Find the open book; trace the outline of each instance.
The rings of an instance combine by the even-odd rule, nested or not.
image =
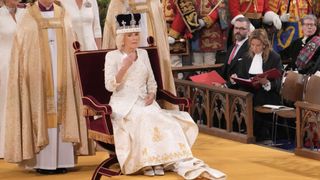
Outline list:
[[[269,80],[273,80],[281,77],[282,76],[281,72],[277,69],[276,68],[272,68],[272,69],[266,71],[261,74],[259,74],[253,77],[253,79],[263,78],[265,77]]]
[[[226,82],[217,72],[213,70],[213,71],[207,73],[203,73],[198,75],[190,76],[190,79],[194,82],[200,83],[208,85],[213,85],[214,81],[216,83],[225,84]]]
[[[232,77],[236,83],[237,83],[244,86],[252,87],[256,89],[260,88],[260,83],[258,82],[259,78],[265,78],[265,77],[269,80],[273,80],[281,77],[282,75],[280,71],[278,69],[274,68],[269,70],[261,74],[259,74],[249,79],[247,79],[236,77]]]

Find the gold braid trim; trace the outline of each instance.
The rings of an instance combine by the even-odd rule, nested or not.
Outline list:
[[[169,37],[170,36],[176,39],[180,36],[180,33],[170,28],[169,31],[168,35],[169,33]]]
[[[203,18],[203,20],[205,23],[207,28],[211,27],[213,23],[214,23],[210,17],[207,16]]]
[[[88,130],[88,137],[95,140],[103,142],[110,144],[114,144],[114,140],[113,135],[109,135],[99,132],[92,130]]]
[[[29,9],[30,14],[33,16],[37,23],[40,42],[42,48],[41,58],[45,63],[46,94],[47,128],[53,128],[57,127],[59,118],[59,123],[63,123],[65,119],[65,115],[66,107],[65,103],[66,101],[66,78],[67,66],[66,61],[67,57],[66,50],[66,40],[64,24],[64,17],[65,13],[63,9],[58,6],[54,4],[54,18],[43,18],[40,11],[38,6],[38,2],[35,2]],[[58,68],[57,72],[58,76],[58,103],[57,108],[58,113],[56,113],[54,95],[53,78],[52,65],[51,54],[49,46],[48,31],[49,28],[54,29],[56,33],[57,54]]]

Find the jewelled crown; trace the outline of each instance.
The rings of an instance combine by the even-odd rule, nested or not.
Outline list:
[[[135,13],[133,14],[120,14],[116,16],[117,24],[116,32],[117,34],[124,33],[136,32],[140,32],[141,28],[140,30],[139,22],[141,18],[141,14]]]

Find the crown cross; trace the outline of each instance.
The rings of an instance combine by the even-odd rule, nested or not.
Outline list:
[[[121,23],[124,28],[126,24],[126,23],[123,19]]]
[[[131,14],[131,19],[130,24],[133,28],[136,24],[136,20],[135,22],[134,16],[135,15]]]

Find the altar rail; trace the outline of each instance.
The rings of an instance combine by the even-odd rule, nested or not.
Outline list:
[[[253,135],[253,112],[252,94],[247,92],[230,89],[199,84],[191,81],[175,79],[175,84],[177,92],[177,96],[190,98],[192,103],[190,113],[193,118],[199,126],[201,132],[245,143],[255,143],[255,138]]]
[[[318,160],[320,160],[320,105],[301,101],[299,101],[295,103],[297,116],[296,129],[297,145],[295,150],[295,154],[301,156],[310,158]]]

